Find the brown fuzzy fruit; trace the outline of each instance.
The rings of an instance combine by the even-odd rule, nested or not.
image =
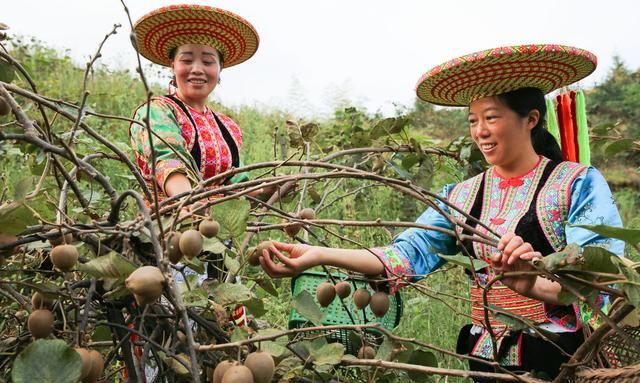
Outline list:
[[[162,294],[164,281],[164,277],[161,271],[157,267],[151,266],[142,266],[131,273],[125,282],[125,286],[133,293],[137,303],[141,305],[152,303],[156,301]]]
[[[4,116],[8,115],[11,111],[11,109],[9,105],[2,96],[1,98],[0,96],[0,116]]]
[[[49,238],[49,242],[53,248],[54,247],[64,244],[71,244],[73,241],[73,234],[70,232],[66,233],[63,235],[61,235],[60,230],[54,228],[47,232],[48,235],[52,235]]]
[[[71,245],[60,245],[55,247],[51,250],[50,257],[53,264],[58,270],[65,271],[71,271],[75,266],[78,260],[79,254],[75,246]]]
[[[42,294],[41,293],[36,291],[32,295],[31,301],[33,309],[35,310],[37,309],[50,308],[53,302],[53,300],[47,298]]]
[[[239,366],[234,366],[229,368],[224,375],[222,379],[221,383],[254,383],[253,375],[250,369],[241,365],[237,365]]]
[[[98,351],[94,350],[89,350],[89,356],[91,360],[91,369],[89,373],[82,381],[84,383],[96,383],[103,373],[104,367],[104,360],[102,356]]]
[[[54,318],[52,313],[48,310],[40,309],[42,310],[35,310],[29,315],[28,322],[28,328],[32,336],[37,339],[44,338],[48,336],[52,333],[53,329]]]
[[[91,371],[92,367],[92,361],[93,361],[90,354],[90,350],[88,350],[84,348],[75,348],[75,350],[80,356],[82,360],[82,367],[80,379],[84,379],[88,376]]]
[[[199,224],[199,230],[202,235],[208,238],[210,238],[215,237],[218,233],[220,229],[220,226],[218,222],[214,220],[206,219]]]
[[[170,261],[174,264],[178,263],[182,258],[183,255],[179,248],[179,244],[181,236],[181,233],[177,231],[171,232],[166,235],[166,248],[168,257]]]
[[[219,363],[218,364],[215,368],[212,376],[211,383],[221,383],[225,374],[231,367],[238,366],[240,362],[234,361],[232,361],[226,360]]]
[[[335,298],[336,294],[335,288],[333,284],[329,282],[325,282],[318,285],[316,291],[316,295],[318,302],[322,307],[326,307],[330,305]]]
[[[300,219],[311,220],[315,219],[316,215],[314,210],[310,208],[303,208],[298,214],[298,216]]]
[[[179,248],[183,255],[190,259],[195,257],[199,255],[202,250],[203,246],[203,238],[200,232],[196,230],[191,229],[184,232],[181,236],[179,242]]]
[[[302,227],[302,224],[298,222],[290,222],[284,229],[285,232],[291,237],[295,237],[300,231]]]
[[[275,370],[275,364],[273,358],[269,353],[262,351],[258,351],[249,354],[243,364],[252,371],[254,383],[269,383],[273,378]]]
[[[262,254],[263,256],[263,251],[266,250],[270,253],[269,249],[272,245],[272,241],[262,241],[256,248],[254,252],[250,253],[249,260],[249,264],[253,266],[258,266],[260,265],[259,258]]]
[[[361,288],[357,289],[353,295],[353,300],[355,304],[358,309],[364,309],[369,303],[371,296],[367,289]]]
[[[370,303],[370,307],[372,311],[377,317],[381,317],[385,315],[389,309],[390,303],[389,297],[386,293],[382,292],[375,292],[371,298]]]
[[[373,359],[375,358],[376,352],[374,348],[370,346],[363,346],[358,350],[358,354],[357,354],[359,359]]]
[[[350,295],[351,291],[351,285],[349,282],[345,281],[341,281],[335,285],[335,289],[338,296],[343,299],[347,298]]]

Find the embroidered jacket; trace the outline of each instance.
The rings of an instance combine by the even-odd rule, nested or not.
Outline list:
[[[513,231],[544,255],[563,249],[568,244],[605,246],[614,253],[622,255],[625,247],[621,241],[605,238],[585,229],[570,226],[570,224],[603,224],[621,227],[621,220],[607,183],[597,169],[570,162],[555,163],[542,156],[536,167],[523,176],[511,179],[503,179],[492,167],[482,174],[458,184],[445,186],[442,194],[455,206],[483,222],[500,235]],[[460,252],[454,238],[443,233],[412,228],[402,233],[390,246],[372,249],[384,264],[390,279],[401,276],[415,281],[440,267],[446,261],[437,254],[451,255]],[[490,290],[489,303],[519,313],[538,323],[555,323],[568,331],[575,331],[581,326],[581,317],[578,309],[570,306],[555,306],[521,296],[498,283]],[[471,280],[472,317],[475,324],[484,325],[484,310],[482,306],[482,286],[493,276],[493,270],[489,267],[477,274],[477,280]],[[431,207],[419,217],[416,222],[449,229],[453,226]],[[485,259],[498,249],[475,242],[462,244],[476,257]],[[403,279],[397,279],[389,286],[392,293],[402,286]],[[443,203],[439,203],[440,208],[447,212],[453,211]],[[500,327],[499,323],[490,318],[492,325]],[[461,213],[452,213],[465,221]],[[475,228],[487,232],[483,227]],[[471,226],[477,226],[468,220]]]
[[[184,173],[193,183],[197,182],[199,172],[204,180],[230,169],[234,164],[234,151],[236,158],[242,146],[242,132],[239,126],[230,118],[220,113],[215,113],[207,107],[203,114],[183,103],[190,116],[191,120],[178,102],[168,96],[152,98],[149,105],[143,104],[134,112],[134,119],[141,121],[146,118],[148,109],[150,126],[153,132],[152,139],[156,157],[156,171],[153,175],[150,159],[151,149],[147,132],[144,126],[131,124],[129,132],[132,147],[135,153],[136,162],[150,189],[155,181],[159,187],[160,200],[165,199],[164,187],[167,179],[174,172]]]

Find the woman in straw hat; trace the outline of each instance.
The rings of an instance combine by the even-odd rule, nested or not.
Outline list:
[[[160,65],[170,67],[174,75],[168,95],[155,97],[135,110],[134,118],[141,122],[148,118],[155,157],[155,173],[151,161],[151,148],[148,131],[143,123],[131,125],[129,132],[137,163],[151,190],[157,185],[160,200],[171,196],[190,191],[198,181],[207,179],[240,165],[240,152],[242,145],[242,130],[232,119],[207,107],[207,99],[219,83],[221,70],[244,62],[256,52],[259,42],[257,33],[251,24],[239,16],[224,10],[202,5],[174,5],[157,9],[140,18],[135,24],[135,45],[139,53],[151,61]]]
[[[544,126],[546,107],[544,94],[576,82],[589,74],[596,68],[596,56],[585,50],[555,45],[525,45],[486,50],[451,60],[428,71],[418,82],[416,95],[423,100],[439,105],[468,107],[470,134],[491,167],[482,174],[455,185],[447,185],[441,194],[448,202],[475,219],[470,219],[441,202],[439,208],[484,233],[495,232],[501,237],[496,248],[478,242],[464,241],[460,247],[456,239],[440,232],[414,228],[404,231],[389,246],[360,250],[333,249],[297,244],[274,243],[271,250],[279,260],[277,264],[265,251],[259,261],[267,273],[274,277],[293,276],[315,265],[331,265],[370,275],[387,275],[391,294],[407,281],[415,281],[447,262],[437,254],[455,254],[461,251],[487,261],[489,266],[470,276],[470,295],[472,303],[472,322],[460,331],[457,352],[477,357],[470,360],[470,369],[492,371],[492,367],[478,359],[494,360],[494,348],[485,318],[482,287],[497,274],[508,271],[533,270],[529,261],[563,249],[569,244],[605,246],[614,254],[623,255],[623,243],[571,225],[593,223],[621,226],[621,221],[607,183],[596,169],[564,160],[558,144]],[[554,345],[526,330],[516,331],[490,316],[490,326],[497,337],[497,361],[506,369],[544,372],[551,377],[557,375],[560,365],[584,341],[581,329],[589,315],[581,307],[563,305],[559,297],[561,285],[533,274],[527,276],[508,278],[494,284],[488,294],[488,303],[526,318],[543,329],[557,334]],[[455,227],[432,207],[418,218],[417,222],[451,230]]]

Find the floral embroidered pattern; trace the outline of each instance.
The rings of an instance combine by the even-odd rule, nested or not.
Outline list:
[[[389,280],[389,294],[395,294],[402,286],[406,284],[402,277],[411,277],[414,273],[412,267],[408,259],[401,254],[394,245],[389,246],[370,249],[380,260],[385,267],[385,271],[386,275]]]

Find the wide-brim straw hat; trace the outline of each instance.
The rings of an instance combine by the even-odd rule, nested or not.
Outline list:
[[[429,70],[418,81],[416,91],[419,98],[430,103],[446,106],[468,106],[471,102],[487,96],[493,96],[526,87],[540,88],[545,94],[573,83],[587,76],[594,71],[597,65],[597,57],[587,50],[562,45],[538,44],[493,48],[473,53],[448,61]]]
[[[166,66],[172,64],[169,55],[171,50],[185,44],[202,44],[216,48],[223,56],[224,68],[236,65],[249,59],[257,50],[259,43],[259,37],[254,27],[247,21],[234,13],[221,9],[203,5],[196,5],[182,4],[168,6],[157,9],[141,17],[134,25],[136,48],[141,55],[155,63]]]

